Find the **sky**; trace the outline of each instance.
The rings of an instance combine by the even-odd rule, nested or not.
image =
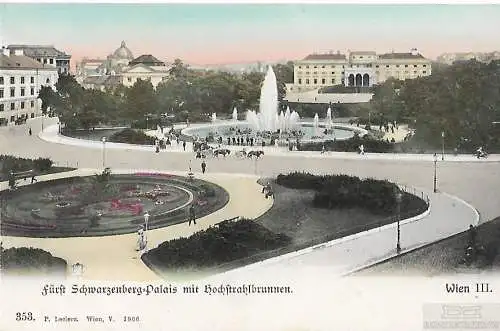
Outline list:
[[[118,48],[123,39],[134,55],[151,54],[167,63],[178,57],[189,64],[222,64],[261,61],[298,60],[313,52],[359,50],[373,50],[379,53],[392,52],[406,52],[415,47],[426,57],[433,58],[444,52],[484,52],[500,50],[500,4],[464,5],[438,5],[426,4],[408,5],[386,4],[382,5],[366,4],[351,5],[347,4],[188,4],[90,4],[47,3],[43,4],[17,3],[2,3],[0,7],[0,43],[4,46],[11,44],[49,44],[71,55],[73,64],[85,56],[91,58],[104,58]]]

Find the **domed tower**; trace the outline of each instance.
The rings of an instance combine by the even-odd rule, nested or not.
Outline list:
[[[113,72],[121,72],[122,69],[127,66],[130,61],[134,59],[132,52],[127,47],[125,41],[122,41],[120,47],[115,50],[112,54],[107,57],[107,64],[106,68],[108,73]]]

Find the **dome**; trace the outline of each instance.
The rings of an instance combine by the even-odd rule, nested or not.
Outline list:
[[[113,54],[114,59],[115,58],[132,60],[134,58],[132,53],[126,46],[126,45],[124,41],[122,41],[121,45],[118,49],[117,48]]]

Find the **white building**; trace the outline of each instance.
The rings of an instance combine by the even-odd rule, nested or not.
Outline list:
[[[289,90],[295,92],[314,90],[328,86],[334,86],[338,85],[360,87],[369,87],[381,83],[391,77],[403,80],[431,75],[431,61],[423,57],[416,49],[412,49],[409,53],[394,53],[378,54],[372,51],[356,51],[350,52],[346,55],[339,52],[335,53],[319,54],[311,54],[302,60],[294,62],[294,84],[287,86]]]
[[[58,69],[54,66],[50,64],[46,65],[31,58],[23,55],[23,49],[12,51],[6,48],[2,48],[2,54],[0,54],[0,125],[13,124],[17,120],[23,118],[32,118],[41,115],[41,102],[38,98],[39,89],[43,86],[51,86],[55,91],[55,85],[58,79]]]
[[[33,59],[45,65],[49,66],[53,66],[57,68],[59,74],[69,74],[70,70],[70,63],[71,55],[65,53],[57,49],[51,45],[10,45],[6,47],[14,54],[17,51],[22,51],[24,55]]]

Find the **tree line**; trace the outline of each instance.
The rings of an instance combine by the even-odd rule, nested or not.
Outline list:
[[[211,113],[215,112],[222,117],[231,114],[234,107],[241,113],[249,109],[258,109],[261,87],[265,73],[255,72],[238,74],[225,72],[192,70],[178,58],[173,64],[169,72],[169,78],[161,82],[155,89],[149,80],[138,80],[132,87],[128,88],[121,85],[101,90],[83,88],[71,75],[61,75],[56,85],[56,93],[49,87],[44,87],[40,90],[39,97],[42,101],[42,112],[57,115],[66,128],[74,129],[78,128],[87,129],[94,127],[100,124],[131,124],[140,127],[152,126],[158,123],[166,125],[167,118],[171,118],[175,121],[191,121],[208,120]],[[293,62],[285,64],[277,64],[273,68],[277,77],[279,97],[281,101],[285,94],[285,83],[293,82]],[[168,117],[161,116],[165,114],[172,115]]]

